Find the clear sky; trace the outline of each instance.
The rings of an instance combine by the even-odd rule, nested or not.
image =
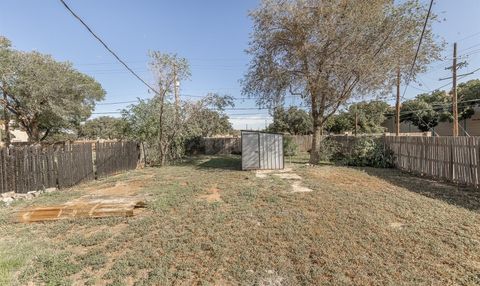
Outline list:
[[[137,72],[150,83],[154,82],[147,68],[147,54],[149,50],[175,53],[190,60],[192,73],[191,81],[181,83],[182,98],[193,100],[210,92],[225,93],[237,98],[236,108],[255,108],[254,100],[242,98],[239,81],[245,72],[249,60],[244,51],[247,47],[252,25],[247,13],[258,5],[259,0],[167,0],[149,1],[105,0],[101,1],[87,0],[67,0],[68,4]],[[105,103],[97,106],[95,113],[114,112],[128,104],[109,105],[108,103],[152,97],[143,85],[123,68],[65,9],[58,0],[0,0],[0,34],[10,39],[17,50],[34,50],[52,55],[59,60],[72,62],[76,68],[96,78],[107,92]],[[469,66],[458,72],[462,74],[480,68],[480,0],[437,0],[432,10],[446,20],[434,25],[435,32],[447,42],[445,57],[451,58],[452,43],[457,40],[459,55],[468,54]],[[440,77],[451,76],[444,68],[452,63],[448,60],[434,63],[429,71],[419,77],[419,83],[412,83],[408,89],[405,98],[411,98],[425,90],[432,90],[450,82],[438,81]],[[235,110],[228,112],[235,128],[262,128],[271,121],[266,110]],[[480,77],[480,71],[474,75],[463,78],[459,82]],[[287,104],[300,104],[299,100],[289,99]],[[423,0],[426,6],[428,1]]]

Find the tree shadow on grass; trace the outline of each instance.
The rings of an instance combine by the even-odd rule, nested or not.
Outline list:
[[[417,176],[395,169],[367,168],[359,168],[372,176],[378,177],[387,181],[394,185],[401,187],[430,198],[441,200],[450,204],[480,213],[480,191],[472,188],[466,188],[443,182],[436,181],[422,177]]]
[[[219,156],[221,157],[217,157],[209,158],[208,160],[198,164],[197,166],[202,169],[213,169],[234,170],[241,170],[241,157],[239,156]]]

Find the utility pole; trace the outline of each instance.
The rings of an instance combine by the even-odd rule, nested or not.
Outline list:
[[[461,77],[473,74],[477,71],[475,71],[465,74],[457,75],[457,70],[464,67],[469,64],[465,61],[457,63],[457,43],[454,43],[453,52],[453,63],[451,67],[444,68],[447,70],[452,69],[452,77],[441,78],[438,80],[443,80],[452,79],[452,89],[451,93],[452,97],[453,121],[452,132],[452,136],[458,136],[459,132],[458,113],[458,109],[457,86],[457,76]]]
[[[457,86],[456,82],[457,76],[457,44],[455,41],[454,45],[453,52],[452,79],[453,83],[452,91],[453,111],[453,136],[458,136],[458,115],[457,94]]]
[[[396,91],[396,132],[396,136],[399,136],[400,132],[400,69],[398,66],[397,70],[397,74]]]
[[[173,66],[173,77],[174,87],[175,105],[175,112],[176,110],[175,119],[177,123],[178,121],[179,116],[180,100],[178,91],[179,83],[177,77],[177,67],[175,63]]]

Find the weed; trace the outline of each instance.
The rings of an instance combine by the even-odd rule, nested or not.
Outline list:
[[[73,246],[79,246],[88,247],[98,245],[102,243],[110,237],[112,235],[107,231],[102,231],[100,232],[91,234],[91,235],[76,234],[72,237],[67,240],[67,243]]]
[[[90,250],[85,254],[78,256],[77,255],[76,261],[80,263],[83,267],[90,267],[94,270],[96,270],[100,269],[107,263],[108,259],[105,253],[103,252],[104,250],[100,248],[96,248]]]
[[[80,265],[74,263],[71,259],[72,255],[69,253],[63,252],[65,253],[42,254],[36,258],[36,264],[40,267],[36,269],[36,275],[38,279],[48,285],[70,285],[71,281],[70,276],[80,271],[81,269]]]

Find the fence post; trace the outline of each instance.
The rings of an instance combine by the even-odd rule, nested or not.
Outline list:
[[[453,140],[450,139],[452,138],[449,138],[450,144],[448,144],[450,147],[450,179],[453,183],[454,181],[454,174],[455,176],[454,169],[454,155]]]
[[[480,184],[480,149],[479,138],[475,138],[474,142],[474,146],[476,153],[476,173],[477,175],[475,187],[478,188],[479,188]]]

